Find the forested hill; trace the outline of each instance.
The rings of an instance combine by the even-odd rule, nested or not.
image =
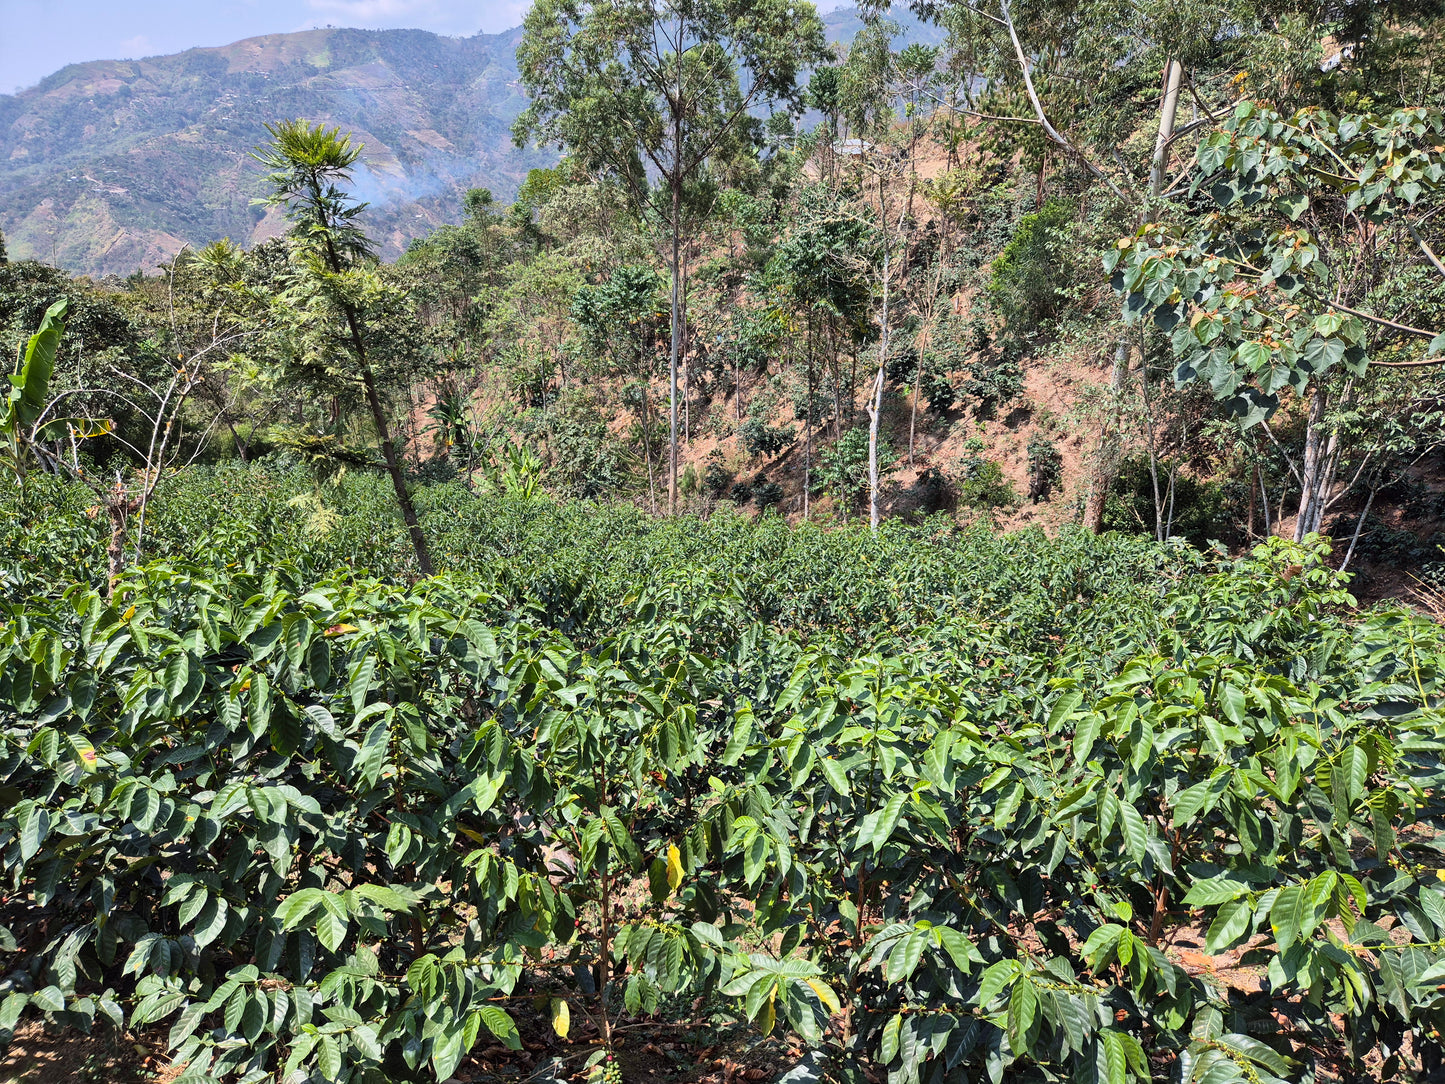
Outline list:
[[[354,133],[367,149],[357,194],[373,202],[368,229],[388,259],[439,223],[460,218],[461,196],[468,187],[486,187],[508,202],[528,169],[551,160],[545,152],[515,148],[508,129],[525,104],[519,89],[515,53],[521,30],[454,39],[416,30],[320,29],[247,39],[230,45],[132,61],[100,61],[68,66],[19,94],[0,96],[0,226],[13,256],[41,258],[77,273],[122,274],[154,267],[186,243],[199,247],[225,235],[246,246],[279,232],[279,223],[251,203],[261,190],[261,171],[248,152],[265,138],[263,122],[295,117],[327,121]],[[826,16],[830,39],[847,43],[861,24],[851,7]],[[942,33],[901,14],[906,40],[934,40]]]
[[[521,30],[457,39],[411,30],[324,29],[248,39],[231,45],[133,61],[100,61],[66,67],[29,90],[0,99],[0,225],[15,256],[36,256],[80,273],[124,273],[153,266],[187,242],[198,246],[225,235],[245,244],[273,235],[280,227],[250,203],[260,192],[261,172],[247,152],[264,139],[263,122],[299,116],[341,124],[365,143],[367,165],[359,189],[376,206],[371,226],[386,255],[396,255],[410,238],[425,232],[458,207],[460,190],[481,184],[508,198],[539,155],[513,147],[508,128],[524,104],[516,85],[515,49]]]

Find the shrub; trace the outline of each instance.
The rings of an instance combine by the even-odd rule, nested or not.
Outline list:
[[[703,475],[703,485],[706,490],[715,497],[719,497],[727,491],[733,480],[734,474],[716,460],[710,460],[705,467]]]
[[[1015,339],[1023,338],[1058,313],[1062,297],[1061,292],[1075,282],[1079,275],[1079,261],[1072,233],[1074,209],[1069,202],[1051,198],[1040,211],[1022,216],[1011,239],[992,263],[987,292],[1003,322],[1005,334]]]
[[[1234,510],[1224,489],[1218,482],[1197,479],[1179,470],[1175,475],[1170,532],[1200,547],[1228,532]],[[1106,529],[1154,533],[1156,529],[1156,513],[1153,484],[1147,455],[1137,454],[1124,459],[1106,502],[1103,522]],[[1166,524],[1171,514],[1168,475],[1174,462],[1162,459],[1158,465],[1160,496],[1164,500]]]
[[[978,416],[990,416],[999,406],[1014,400],[1023,390],[1022,366],[1014,352],[990,349],[986,328],[980,319],[949,314],[939,321],[925,353],[921,389],[933,411],[942,412],[952,408],[960,396],[973,400]]]
[[[1062,471],[1062,457],[1055,443],[1042,432],[1035,432],[1029,442],[1027,449],[1029,468],[1029,500],[1035,503],[1047,499],[1060,479]]]
[[[750,455],[775,456],[795,440],[795,431],[792,427],[770,426],[760,417],[750,416],[738,426],[738,435],[744,447]]]
[[[1016,399],[1023,390],[1023,374],[1021,365],[1016,355],[1008,352],[995,355],[985,353],[976,355],[967,366],[967,376],[959,390],[977,402],[976,412],[979,417],[990,417],[1002,406]]]
[[[552,459],[552,466],[548,473],[548,483],[567,497],[594,497],[615,492],[630,482],[625,449],[609,431],[602,415],[588,394],[569,389],[556,402],[543,423]]]
[[[1004,476],[1001,464],[993,460],[988,460],[979,455],[985,444],[975,436],[964,443],[966,455],[960,461],[957,489],[959,503],[990,513],[1001,509],[1017,507],[1019,498],[1012,485]]]
[[[755,481],[752,488],[752,496],[760,509],[764,509],[777,504],[783,499],[784,492],[781,486],[760,476]]]
[[[846,432],[841,439],[822,451],[815,477],[817,484],[832,495],[844,511],[857,506],[867,499],[869,447],[869,432],[866,427],[858,426]],[[897,455],[887,437],[880,432],[877,453],[880,485],[893,470],[897,461]]]

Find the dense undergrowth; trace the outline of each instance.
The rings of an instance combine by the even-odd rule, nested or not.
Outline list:
[[[0,1026],[31,1012],[68,1025],[162,1026],[190,1079],[445,1080],[478,1040],[518,1042],[514,1020],[542,998],[559,1032],[584,1015],[599,1026],[598,1075],[617,1021],[712,997],[765,1031],[791,1029],[816,1051],[797,1071],[836,1079],[949,1080],[1312,1080],[1340,1074],[1392,1079],[1437,1067],[1445,912],[1439,858],[1442,638],[1436,625],[1401,610],[1358,611],[1316,544],[1272,543],[1237,561],[1119,536],[996,534],[929,521],[866,531],[790,529],[777,517],[655,520],[626,507],[473,496],[457,485],[422,488],[417,497],[441,574],[419,581],[384,491],[356,478],[317,505],[301,475],[256,465],[182,473],[160,489],[145,530],[155,559],[105,593],[104,534],[77,495],[36,486],[10,513],[1,552],[0,700],[6,987]],[[1259,991],[1223,985],[1181,963],[1178,942],[1259,965]]]

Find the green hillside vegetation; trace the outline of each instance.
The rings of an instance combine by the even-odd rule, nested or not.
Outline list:
[[[374,205],[368,225],[385,257],[396,258],[410,241],[457,217],[456,210],[467,188],[484,187],[509,202],[529,169],[553,163],[551,154],[514,147],[509,128],[525,105],[514,57],[520,31],[452,39],[417,30],[367,31],[329,28],[252,38],[225,46],[133,61],[102,61],[68,66],[16,95],[0,95],[0,222],[15,256],[37,258],[91,276],[152,272],[186,245],[197,248],[224,236],[248,247],[276,235],[280,227],[252,204],[261,193],[260,174],[248,157],[269,119],[300,116],[339,125],[367,146],[366,166],[356,192]],[[829,41],[850,42],[863,23],[850,8],[825,15]],[[941,29],[900,13],[906,40],[937,43]]]
[[[446,122],[372,108],[354,130],[282,93],[227,140],[253,232],[214,229],[149,273],[92,279],[29,257],[24,226],[0,245],[0,344],[16,360],[0,415],[0,1033],[22,1059],[47,1041],[142,1052],[174,1084],[538,1081],[834,1084],[1433,1083],[1445,1068],[1445,568],[1438,535],[1445,508],[1445,118],[1435,65],[1445,18],[1437,3],[1078,5],[1045,0],[918,2],[905,29],[877,3],[827,21],[794,0],[538,0],[509,44],[506,122],[488,78],[457,61]],[[427,72],[422,57],[482,58],[499,40],[331,31],[185,55],[200,67],[262,62],[306,93]],[[423,120],[471,163],[487,138],[514,180],[490,189],[457,171],[430,197],[441,224],[408,232],[372,187],[437,163],[416,148]],[[71,71],[18,99],[33,109],[103,66]],[[184,189],[154,207],[210,229]],[[187,78],[166,58],[130,66],[150,80]]]

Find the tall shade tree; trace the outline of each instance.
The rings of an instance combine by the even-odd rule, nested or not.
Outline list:
[[[754,114],[764,111],[800,112],[802,103],[799,73],[829,57],[821,21],[811,3],[772,0],[537,0],[527,15],[518,56],[520,72],[532,102],[513,128],[517,141],[560,145],[589,173],[621,182],[639,214],[665,221],[670,235],[671,311],[668,510],[676,509],[678,368],[682,345],[681,292],[685,189],[757,148],[760,125]]]
[[[1149,223],[1134,236],[1122,238],[1104,260],[1132,322],[1152,321],[1169,338],[1178,386],[1206,381],[1227,412],[1244,426],[1267,425],[1289,391],[1306,407],[1304,454],[1285,459],[1301,495],[1294,540],[1323,530],[1325,516],[1354,485],[1337,486],[1348,432],[1332,414],[1356,412],[1369,390],[1370,368],[1429,368],[1445,363],[1445,334],[1416,291],[1398,295],[1399,272],[1413,264],[1423,276],[1445,275],[1445,267],[1428,237],[1445,191],[1445,112],[1427,108],[1335,115],[1310,107],[1288,116],[1248,101],[1199,144],[1193,190],[1209,190],[1215,211],[1184,223]]]
[[[368,354],[364,314],[354,291],[348,289],[347,273],[373,262],[376,258],[357,220],[368,204],[356,201],[340,186],[351,182],[353,166],[360,160],[363,148],[337,129],[296,119],[266,126],[273,140],[252,154],[269,170],[270,204],[286,207],[292,225],[292,236],[303,248],[309,275],[345,320],[345,346],[351,353],[383,452],[384,458],[421,572],[429,576],[434,572],[429,553],[402,471],[387,417],[378,392],[376,375]]]
[[[950,61],[957,74],[983,87],[980,101],[970,92],[970,112],[1017,146],[1039,171],[1040,203],[1048,160],[1057,157],[1084,169],[1115,197],[1119,216],[1133,215],[1137,227],[1161,215],[1165,204],[1188,193],[1188,172],[1171,178],[1172,153],[1180,140],[1228,115],[1239,99],[1256,98],[1294,107],[1364,97],[1382,107],[1413,104],[1420,85],[1389,59],[1398,39],[1419,31],[1414,21],[1438,17],[1440,0],[1378,0],[1372,3],[1326,0],[1141,0],[1078,3],[1073,0],[910,0],[909,8],[948,30]],[[1105,500],[1119,464],[1123,389],[1130,365],[1129,332],[1120,328],[1109,387],[1110,404],[1100,435],[1083,518],[1092,531],[1102,529]],[[1132,133],[1148,126],[1156,133],[1150,141],[1130,141]],[[864,12],[887,8],[877,0],[864,0]],[[1192,120],[1176,124],[1178,111],[1187,105]]]

